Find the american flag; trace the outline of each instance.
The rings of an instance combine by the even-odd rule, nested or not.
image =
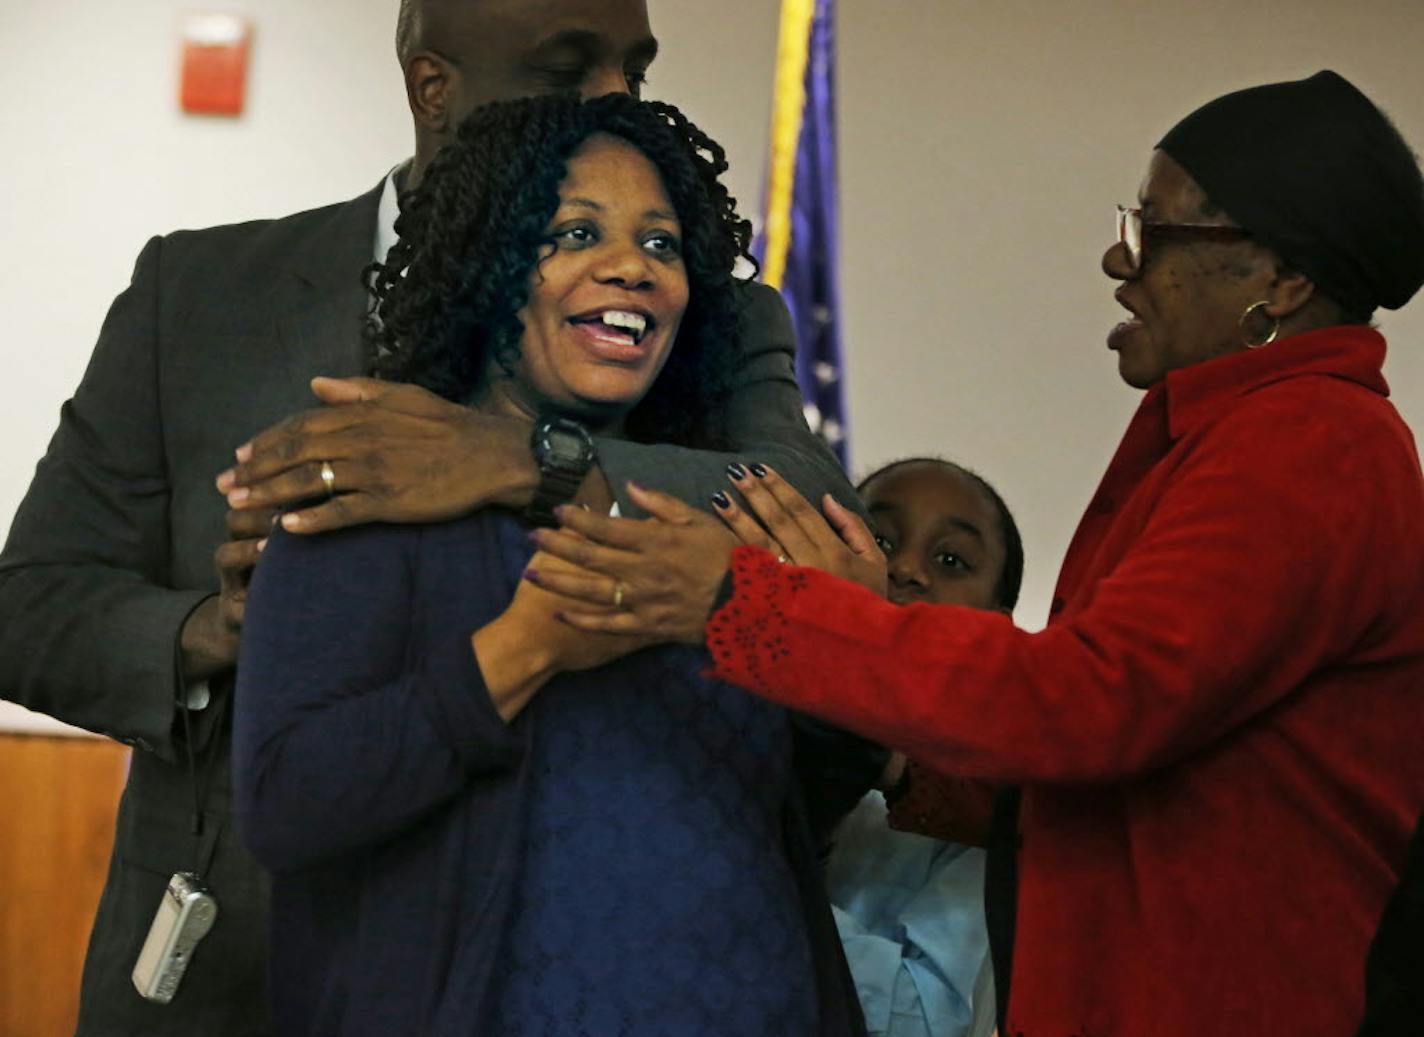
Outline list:
[[[849,462],[839,311],[837,202],[838,198],[834,92],[834,0],[783,0],[779,40],[763,230],[754,247],[766,283],[780,290],[790,311],[798,345],[796,373],[803,394],[808,424],[830,445],[844,466]]]

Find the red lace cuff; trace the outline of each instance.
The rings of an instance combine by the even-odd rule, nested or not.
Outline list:
[[[761,678],[767,669],[790,654],[786,641],[785,600],[805,587],[806,571],[780,562],[766,550],[745,545],[735,548],[731,560],[732,594],[729,600],[713,614],[706,627],[707,645],[714,661],[713,673],[717,678],[754,690],[765,690],[769,685]]]
[[[911,761],[907,765],[907,789],[891,805],[888,820],[891,828],[926,835],[938,839],[976,846],[987,846],[993,807],[994,788],[986,783],[946,775]]]

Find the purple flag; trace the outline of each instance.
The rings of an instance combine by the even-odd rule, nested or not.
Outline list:
[[[784,0],[776,97],[773,112],[772,152],[764,230],[755,247],[767,283],[780,289],[790,311],[797,340],[796,374],[805,399],[808,424],[830,444],[844,466],[849,460],[840,326],[838,273],[837,164],[834,93],[834,0]]]

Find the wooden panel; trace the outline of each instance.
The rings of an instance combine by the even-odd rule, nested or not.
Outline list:
[[[0,891],[0,1033],[8,1037],[70,1037],[76,1024],[79,980],[90,928],[106,873],[114,834],[115,812],[127,771],[128,749],[108,740],[9,734],[0,734]]]

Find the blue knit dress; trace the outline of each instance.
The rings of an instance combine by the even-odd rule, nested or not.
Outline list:
[[[438,527],[370,527],[317,538],[273,537],[253,580],[237,695],[235,775],[241,830],[274,874],[272,1005],[278,1034],[467,1037],[472,1034],[628,1037],[794,1037],[822,1033],[815,956],[808,921],[804,856],[788,856],[787,804],[794,793],[789,715],[778,707],[700,675],[708,662],[700,649],[651,649],[595,671],[560,676],[544,687],[511,726],[495,715],[469,647],[470,633],[505,608],[530,553],[526,527],[509,515],[487,512]]]

